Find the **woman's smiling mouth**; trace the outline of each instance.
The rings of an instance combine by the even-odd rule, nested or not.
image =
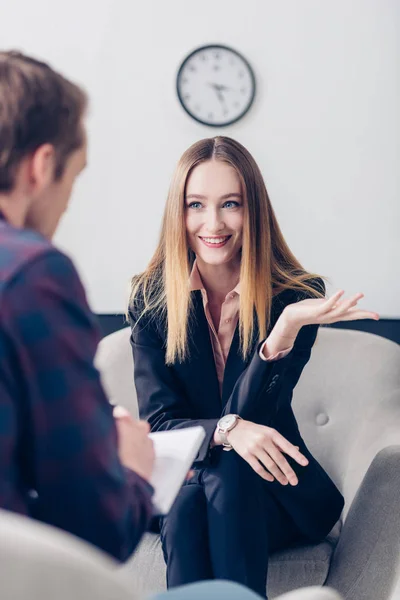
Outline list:
[[[210,237],[205,237],[199,236],[199,238],[207,247],[216,248],[220,248],[224,246],[228,241],[231,237],[231,235],[226,236]]]

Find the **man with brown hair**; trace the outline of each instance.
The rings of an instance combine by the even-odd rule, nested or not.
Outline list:
[[[149,483],[154,458],[148,425],[125,416],[117,420],[118,438],[111,407],[105,396],[93,361],[99,337],[82,285],[71,261],[51,244],[51,239],[68,202],[74,181],[86,164],[86,140],[84,120],[87,101],[84,92],[45,64],[18,53],[0,51],[0,508],[28,515],[68,531],[88,541],[121,560],[126,559],[132,552],[150,520],[152,488]]]

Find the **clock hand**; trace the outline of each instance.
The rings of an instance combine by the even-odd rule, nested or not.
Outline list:
[[[227,86],[223,84],[219,84],[211,82],[209,82],[208,85],[212,87],[217,91],[223,92],[221,91],[231,90],[232,88]]]
[[[221,86],[215,83],[209,82],[209,84],[216,92],[218,98],[221,103],[225,103],[225,99],[222,93],[221,92]]]
[[[231,90],[232,88],[228,86],[221,84],[215,84],[218,88],[220,91],[224,91]]]

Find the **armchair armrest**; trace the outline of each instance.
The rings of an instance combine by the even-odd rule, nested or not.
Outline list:
[[[275,598],[275,600],[342,600],[342,597],[334,590],[330,588],[323,587],[317,586],[312,586],[299,589],[286,593]]]
[[[326,584],[335,589],[348,600],[385,600],[390,598],[397,579],[400,561],[400,446],[389,446],[378,452],[367,471],[348,512],[332,561]]]

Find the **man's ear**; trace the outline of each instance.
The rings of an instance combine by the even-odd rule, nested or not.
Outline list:
[[[54,146],[50,144],[43,144],[36,149],[30,157],[28,169],[30,193],[35,194],[40,194],[53,182],[54,178],[56,159]]]

